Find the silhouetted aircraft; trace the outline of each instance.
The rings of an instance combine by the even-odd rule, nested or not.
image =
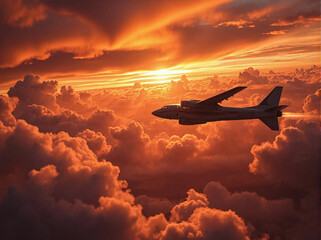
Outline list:
[[[237,87],[202,101],[198,100],[181,101],[181,104],[177,104],[167,105],[151,113],[158,117],[169,119],[178,119],[180,125],[189,125],[204,124],[208,122],[227,120],[257,119],[259,119],[271,129],[274,130],[279,130],[278,119],[276,118],[282,116],[282,111],[280,111],[288,106],[286,105],[279,105],[279,103],[283,87],[277,86],[272,91],[258,106],[240,108],[232,107],[224,107],[218,104],[237,93],[246,88],[247,87]]]

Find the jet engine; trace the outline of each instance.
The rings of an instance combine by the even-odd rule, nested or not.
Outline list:
[[[186,118],[180,118],[179,120],[179,124],[182,125],[192,125],[201,124],[205,124],[206,122],[193,121],[185,119]]]
[[[182,101],[181,102],[181,107],[191,108],[192,107],[201,100],[184,100]]]

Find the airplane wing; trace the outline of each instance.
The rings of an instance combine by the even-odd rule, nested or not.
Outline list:
[[[246,88],[247,87],[236,87],[227,91],[212,97],[199,102],[194,105],[196,106],[215,105],[217,105],[224,100],[228,99],[230,97]]]

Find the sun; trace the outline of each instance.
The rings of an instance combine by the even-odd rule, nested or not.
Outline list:
[[[157,79],[161,79],[164,80],[169,79],[173,80],[179,78],[180,78],[181,75],[188,73],[188,71],[183,69],[180,69],[177,67],[174,68],[162,69],[151,71],[147,71],[141,74],[143,76],[148,78],[149,79],[153,79],[157,80],[154,82],[158,82]]]

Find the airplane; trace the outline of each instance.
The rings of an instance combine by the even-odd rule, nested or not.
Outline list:
[[[232,107],[224,107],[218,104],[225,100],[246,88],[247,87],[241,86],[240,87],[236,87],[227,91],[202,101],[198,100],[184,100],[179,104],[166,105],[159,109],[151,113],[158,117],[168,119],[178,119],[180,125],[191,125],[204,124],[208,122],[227,120],[259,119],[272,130],[279,130],[278,117],[282,116],[282,110],[289,105],[279,105],[279,103],[283,87],[279,86],[275,87],[265,99],[260,104],[256,106],[240,108]]]

